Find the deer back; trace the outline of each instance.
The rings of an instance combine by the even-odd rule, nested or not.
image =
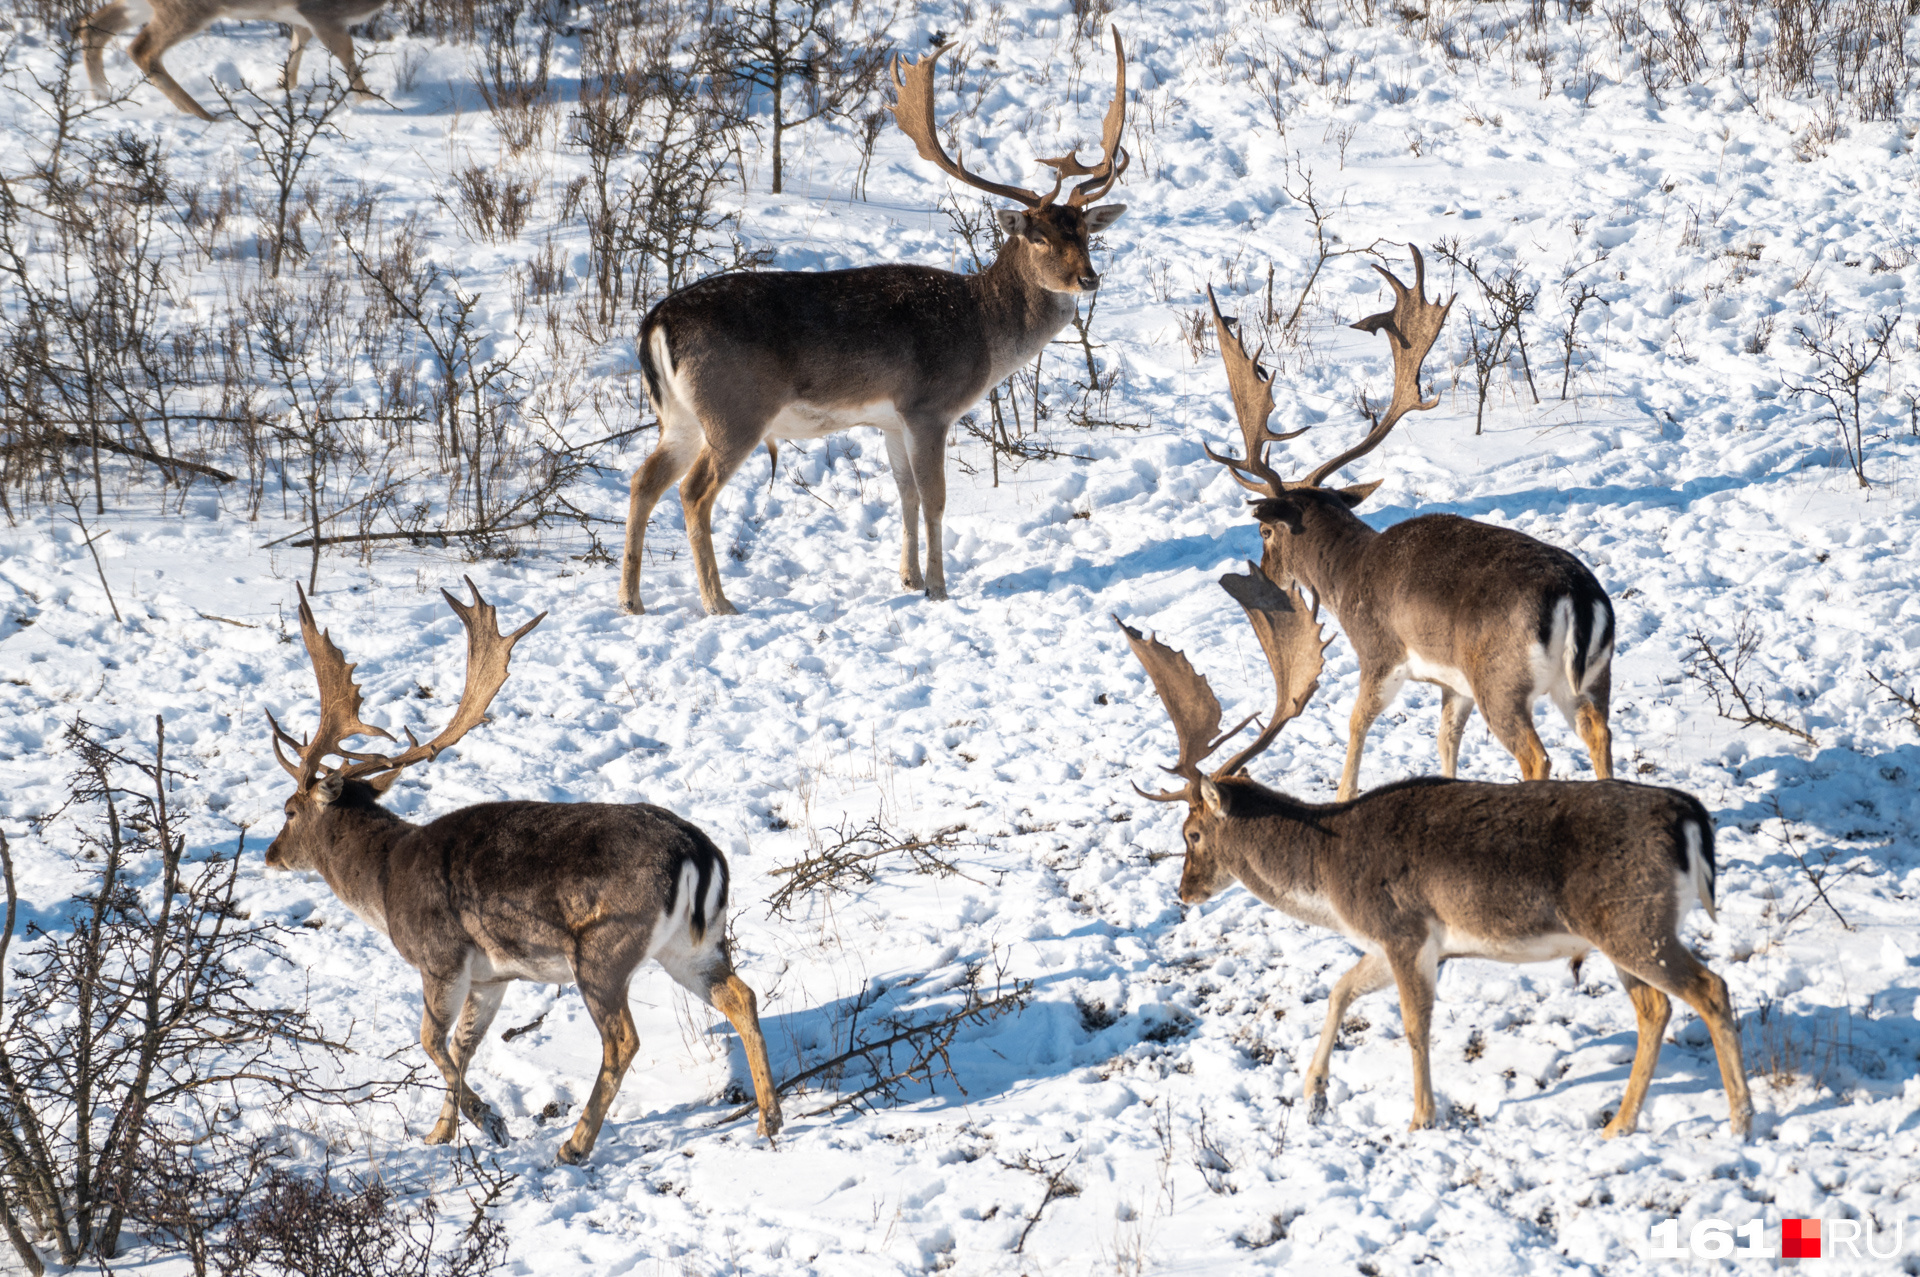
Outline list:
[[[1324,596],[1363,663],[1394,665],[1411,658],[1416,674],[1459,671],[1475,695],[1543,687],[1560,669],[1552,654],[1561,653],[1575,688],[1614,640],[1614,617],[1609,599],[1589,569],[1568,552],[1511,529],[1444,514],[1417,516],[1377,533],[1360,520],[1339,492],[1301,488],[1257,505],[1263,540],[1262,570],[1278,583],[1298,582]]]
[[[1569,935],[1616,945],[1651,945],[1672,933],[1681,912],[1696,896],[1712,911],[1715,868],[1711,817],[1697,800],[1678,790],[1619,781],[1536,781],[1507,784],[1423,778],[1383,786],[1347,803],[1305,804],[1243,777],[1218,783],[1222,801],[1205,842],[1215,879],[1230,875],[1275,907],[1367,942],[1422,941],[1437,927],[1449,952],[1513,958],[1534,941]],[[1649,910],[1645,902],[1663,900],[1666,907]]]
[[[445,969],[457,950],[471,946],[484,956],[496,975],[567,981],[569,965],[582,946],[596,945],[614,965],[630,970],[668,946],[703,948],[710,927],[725,918],[730,878],[725,858],[708,836],[691,823],[661,808],[645,804],[501,802],[470,806],[409,830],[391,845],[387,893],[389,934],[404,957],[424,969]]]

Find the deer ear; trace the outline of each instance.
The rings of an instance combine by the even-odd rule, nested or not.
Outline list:
[[[1216,817],[1224,816],[1225,812],[1224,796],[1218,786],[1210,778],[1202,777],[1200,781],[1200,790],[1203,802],[1209,814]]]
[[[1010,238],[1022,236],[1028,225],[1028,218],[1026,212],[1009,209],[999,209],[995,211],[996,220],[1004,234]]]
[[[335,771],[321,776],[314,784],[313,791],[320,801],[321,805],[330,805],[338,800],[344,789],[345,779],[343,773]]]
[[[1292,532],[1298,534],[1305,530],[1300,507],[1296,501],[1287,497],[1274,497],[1255,503],[1254,512],[1256,519],[1264,523],[1283,523]]]
[[[1116,222],[1126,212],[1127,206],[1123,204],[1104,204],[1085,209],[1083,215],[1089,235],[1100,233]]]
[[[1383,484],[1383,479],[1335,490],[1335,494],[1350,508],[1356,507],[1367,499]]]

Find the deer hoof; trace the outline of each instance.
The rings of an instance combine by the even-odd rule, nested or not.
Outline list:
[[[778,1107],[761,1111],[758,1127],[758,1134],[770,1140],[777,1135],[784,1125],[783,1116]]]
[[[571,1138],[560,1146],[556,1155],[558,1161],[563,1164],[572,1165],[581,1165],[586,1162],[590,1154],[590,1150],[584,1150],[576,1149]]]
[[[505,1146],[509,1141],[509,1134],[507,1125],[503,1117],[496,1110],[486,1106],[476,1120],[488,1138],[497,1146]]]
[[[946,601],[949,597],[944,585],[928,585],[925,591],[926,597],[931,601]]]
[[[442,1118],[434,1127],[425,1138],[425,1142],[430,1145],[437,1145],[450,1143],[455,1136],[456,1122]]]
[[[1324,1090],[1315,1093],[1311,1096],[1308,1109],[1308,1120],[1310,1125],[1317,1125],[1325,1120],[1328,1110],[1328,1102]]]
[[[738,609],[722,596],[714,602],[706,605],[706,610],[709,616],[719,616],[738,615]]]

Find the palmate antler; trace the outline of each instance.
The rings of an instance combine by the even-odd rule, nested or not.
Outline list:
[[[1203,444],[1207,456],[1226,467],[1243,486],[1276,498],[1287,488],[1320,486],[1343,466],[1375,450],[1408,411],[1436,408],[1439,398],[1422,399],[1419,390],[1420,368],[1443,326],[1455,297],[1440,305],[1426,299],[1424,261],[1418,247],[1411,248],[1417,281],[1411,291],[1385,267],[1373,265],[1395,291],[1395,307],[1350,325],[1363,332],[1385,332],[1391,345],[1395,376],[1392,400],[1360,443],[1318,466],[1300,480],[1284,480],[1266,463],[1266,446],[1300,436],[1305,429],[1281,434],[1272,433],[1267,424],[1274,407],[1271,378],[1246,351],[1232,322],[1222,315],[1209,288],[1209,300],[1246,450],[1244,460],[1222,455]]]
[[[1105,194],[1125,171],[1131,159],[1120,143],[1126,116],[1126,69],[1122,41],[1116,29],[1113,34],[1116,57],[1116,90],[1103,125],[1103,159],[1091,167],[1081,164],[1073,154],[1037,161],[1054,169],[1056,177],[1052,189],[1045,194],[985,179],[965,168],[957,156],[949,158],[936,137],[933,108],[935,67],[940,49],[912,62],[897,57],[892,72],[898,96],[891,109],[901,130],[915,143],[919,156],[974,188],[1018,202],[1033,210],[1053,203],[1067,178],[1089,177],[1068,194],[1068,207],[1082,207]]]
[[[321,719],[309,741],[301,741],[288,734],[268,712],[277,760],[297,781],[297,792],[305,794],[323,770],[322,758],[330,754],[343,760],[324,773],[350,779],[390,776],[411,765],[434,758],[486,719],[486,710],[508,676],[512,647],[546,617],[545,611],[508,636],[498,632],[495,608],[484,600],[470,578],[464,578],[474,600],[465,605],[443,588],[442,594],[462,622],[467,634],[467,673],[462,695],[452,720],[432,740],[422,743],[407,729],[409,748],[395,755],[384,755],[346,749],[341,742],[355,735],[395,740],[388,731],[360,722],[361,690],[352,676],[355,669],[325,631],[319,629],[303,590],[297,587],[302,634],[320,687]],[[290,762],[280,748],[284,744],[293,750],[299,764]]]
[[[1325,645],[1315,605],[1311,610],[1297,589],[1280,590],[1250,561],[1248,574],[1228,574],[1219,583],[1242,607],[1266,654],[1276,685],[1275,703],[1265,728],[1210,775],[1215,780],[1234,775],[1269,747],[1284,726],[1303,711],[1317,688]],[[1221,707],[1206,678],[1195,671],[1184,655],[1135,630],[1115,618],[1154,685],[1174,725],[1179,746],[1178,762],[1165,770],[1188,781],[1184,791],[1158,793],[1134,787],[1143,797],[1162,802],[1195,800],[1202,775],[1200,764],[1254,720],[1252,715],[1227,732],[1219,732]]]

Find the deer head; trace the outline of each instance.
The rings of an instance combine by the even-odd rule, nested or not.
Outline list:
[[[1183,902],[1196,903],[1211,897],[1231,882],[1231,875],[1216,863],[1209,844],[1233,809],[1237,789],[1252,784],[1242,774],[1247,763],[1269,747],[1283,727],[1302,712],[1316,690],[1326,645],[1316,613],[1296,589],[1280,590],[1250,561],[1248,573],[1223,576],[1219,583],[1243,609],[1264,650],[1276,685],[1275,703],[1266,724],[1251,741],[1209,774],[1200,765],[1253,721],[1253,714],[1226,732],[1220,732],[1221,707],[1206,678],[1195,671],[1184,655],[1116,620],[1148,674],[1173,723],[1179,747],[1177,763],[1165,770],[1187,782],[1181,790],[1167,792],[1135,791],[1154,802],[1186,801],[1190,812],[1183,826],[1185,857],[1180,891]]]
[[[1130,163],[1130,155],[1120,143],[1126,116],[1126,67],[1121,37],[1113,31],[1116,60],[1116,88],[1103,125],[1102,158],[1092,166],[1082,164],[1074,153],[1038,161],[1054,170],[1054,184],[1045,194],[983,178],[965,168],[957,156],[949,157],[936,136],[933,109],[933,75],[940,49],[916,61],[896,60],[892,71],[898,98],[891,109],[902,131],[914,141],[919,155],[946,173],[983,192],[1019,202],[1021,210],[1000,210],[995,214],[1010,243],[1022,245],[1041,284],[1058,293],[1094,292],[1100,281],[1090,262],[1089,238],[1114,223],[1125,211],[1125,204],[1092,205],[1117,182]],[[1065,203],[1055,202],[1066,180],[1078,177],[1087,178],[1068,192]]]
[[[361,722],[361,690],[354,678],[354,669],[326,631],[319,630],[305,594],[296,584],[302,635],[319,686],[320,720],[308,740],[295,739],[268,712],[276,758],[297,784],[284,806],[287,822],[266,853],[266,863],[273,868],[312,869],[317,827],[325,812],[342,798],[349,781],[364,781],[373,798],[385,793],[404,769],[437,756],[485,719],[486,710],[507,677],[513,645],[545,618],[544,612],[508,636],[497,630],[495,609],[482,598],[470,578],[465,578],[474,601],[465,605],[443,588],[442,594],[462,622],[467,634],[467,671],[461,699],[449,724],[424,744],[407,729],[408,748],[390,755],[351,750],[342,743],[355,735],[395,740],[386,730]],[[329,754],[340,761],[329,767],[322,761]]]
[[[1425,298],[1424,259],[1416,246],[1412,251],[1417,282],[1411,290],[1383,266],[1373,265],[1395,291],[1394,307],[1350,325],[1360,331],[1385,333],[1390,343],[1395,373],[1393,395],[1385,412],[1372,415],[1372,428],[1359,443],[1321,464],[1299,480],[1284,480],[1267,464],[1268,445],[1294,438],[1305,430],[1274,434],[1267,424],[1273,410],[1272,377],[1246,351],[1234,323],[1222,314],[1209,287],[1209,301],[1243,439],[1244,457],[1236,458],[1205,449],[1208,457],[1225,466],[1239,483],[1268,498],[1280,498],[1287,490],[1319,487],[1342,467],[1376,449],[1407,411],[1436,408],[1439,398],[1422,399],[1418,389],[1421,364],[1441,330],[1454,298],[1440,305]],[[1357,505],[1379,487],[1379,481],[1338,490],[1349,505]]]

